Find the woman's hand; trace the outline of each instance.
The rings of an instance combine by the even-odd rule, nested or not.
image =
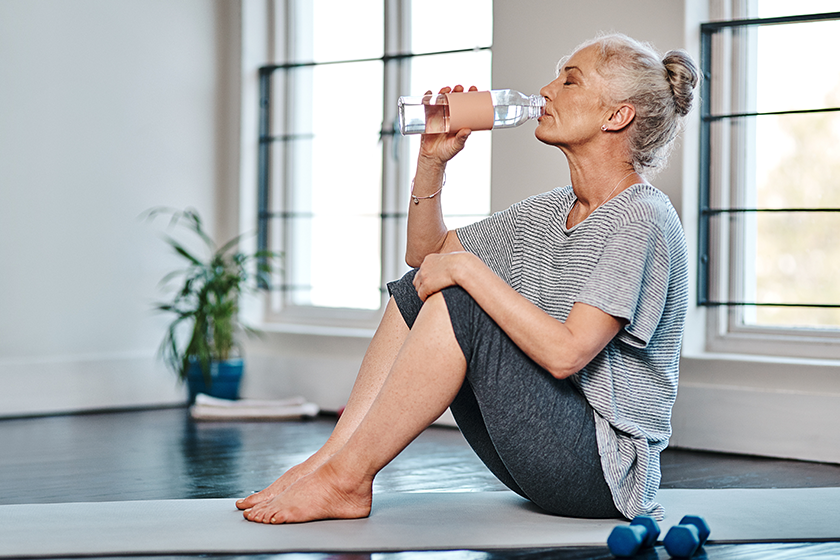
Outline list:
[[[470,266],[477,257],[470,252],[456,252],[452,253],[437,253],[429,254],[424,260],[414,277],[413,284],[421,300],[425,301],[428,297],[447,287],[460,284],[457,279],[466,267]]]
[[[422,301],[449,286],[457,285],[464,289],[475,301],[501,328],[522,351],[558,379],[566,378],[579,371],[594,358],[618,333],[627,323],[627,319],[617,318],[597,308],[580,302],[574,304],[565,322],[552,317],[516,291],[472,253],[463,252],[429,254],[416,273],[413,284]]]
[[[421,160],[425,159],[438,164],[444,164],[451,159],[464,148],[467,139],[471,132],[469,129],[463,129],[456,131],[451,131],[445,134],[423,134],[421,137],[421,142],[419,155]],[[443,95],[451,92],[458,93],[465,91],[462,85],[458,85],[453,88],[445,87],[441,89],[438,95]],[[427,91],[425,95],[431,100],[432,91]],[[476,86],[471,86],[468,91],[477,91]],[[442,118],[442,114],[440,117],[435,116],[430,118]]]

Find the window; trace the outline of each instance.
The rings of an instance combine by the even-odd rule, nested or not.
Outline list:
[[[287,47],[280,50],[282,63],[265,66],[260,70],[259,247],[284,252],[284,272],[273,287],[268,320],[328,323],[363,323],[377,316],[386,299],[385,283],[404,273],[405,221],[409,188],[420,138],[402,137],[395,129],[398,96],[413,95],[459,83],[490,89],[492,18],[492,0],[466,0],[462,2],[394,0],[288,0],[275,3],[276,42]],[[469,147],[447,168],[447,183],[458,187],[447,190],[444,206],[450,228],[489,214],[490,146],[489,132],[471,136]],[[447,21],[458,21],[466,25],[456,33],[451,33]]]
[[[710,350],[738,350],[817,357],[840,357],[840,245],[834,240],[840,228],[840,159],[837,155],[840,133],[840,70],[829,61],[832,53],[840,52],[840,13],[823,13],[837,2],[756,0],[736,2],[744,18],[712,22],[702,26],[702,64],[705,78],[702,94],[700,232],[698,304],[710,307]]]

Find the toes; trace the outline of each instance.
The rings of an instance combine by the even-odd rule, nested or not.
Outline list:
[[[262,504],[256,507],[246,509],[243,514],[246,520],[257,523],[270,524],[281,524],[286,522],[285,517],[275,508],[269,508],[266,504]]]
[[[252,509],[251,517],[248,519],[253,522],[267,524],[273,524],[279,522],[279,515],[277,515],[276,509],[270,509],[266,507],[259,507],[261,508]],[[278,522],[274,520],[278,518]]]
[[[249,521],[256,522],[262,522],[262,512],[256,511],[251,507],[243,512],[244,517]]]
[[[247,497],[236,501],[236,507],[241,510],[247,510],[258,502],[253,498],[257,495],[255,494]]]
[[[286,524],[289,520],[288,516],[282,512],[277,511],[271,514],[267,522],[271,524]]]
[[[261,491],[250,495],[242,499],[236,501],[236,507],[241,510],[249,509],[271,498],[273,496],[265,494],[265,491]]]

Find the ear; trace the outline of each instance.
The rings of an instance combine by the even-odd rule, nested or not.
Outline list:
[[[622,130],[631,124],[635,117],[635,108],[629,104],[623,104],[614,110],[608,119],[602,130],[607,131],[607,130],[615,132]]]

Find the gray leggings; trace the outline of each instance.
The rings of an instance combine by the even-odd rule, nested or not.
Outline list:
[[[549,512],[560,515],[589,518],[621,518],[603,474],[597,444],[593,411],[582,394],[567,380],[558,380],[524,354],[461,287],[449,287],[443,291],[455,335],[467,361],[466,380],[450,407],[461,432],[478,456],[495,476],[509,488]],[[416,271],[410,271],[400,280],[387,285],[409,329],[423,306],[412,283]]]

